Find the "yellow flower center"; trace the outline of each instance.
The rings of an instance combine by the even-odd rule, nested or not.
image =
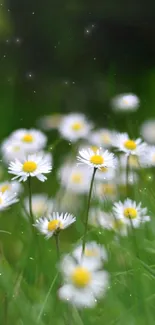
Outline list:
[[[110,138],[108,134],[102,134],[101,137],[101,141],[103,141],[103,143],[108,144],[110,143]]]
[[[90,162],[95,165],[100,165],[104,163],[104,158],[102,156],[98,155],[93,155],[92,157],[91,155]]]
[[[84,252],[84,255],[87,257],[95,257],[99,254],[98,253],[97,249],[90,249],[86,248]]]
[[[116,188],[114,184],[102,184],[101,187],[101,194],[106,195],[115,195],[116,193]]]
[[[102,167],[101,166],[100,171],[104,173],[108,171],[108,168],[104,167]]]
[[[121,221],[123,220],[115,220],[113,223],[113,228],[114,230],[118,230],[118,231],[122,229],[124,225],[125,224]]]
[[[85,287],[90,283],[91,279],[91,274],[86,268],[78,266],[77,268],[76,266],[76,268],[72,274],[72,281],[75,286],[80,288],[84,288]]]
[[[54,231],[58,229],[58,228],[62,229],[63,227],[63,225],[61,221],[56,219],[54,220],[49,221],[48,226],[48,230],[50,231]]]
[[[83,124],[79,122],[76,122],[72,124],[72,130],[74,131],[78,131],[82,129],[83,125]]]
[[[131,219],[135,219],[137,217],[137,213],[136,209],[132,208],[128,207],[130,208],[125,208],[124,211],[124,216],[127,218]]]
[[[20,146],[14,146],[13,148],[13,152],[17,152],[20,151]]]
[[[4,203],[3,202],[2,198],[0,196],[0,204]]]
[[[28,134],[26,134],[22,137],[22,141],[25,142],[29,143],[33,142],[33,136],[32,135],[27,133]]]
[[[96,146],[92,146],[90,147],[92,151],[96,154],[98,149],[100,149]]]
[[[126,140],[124,143],[124,147],[129,150],[135,150],[137,146],[135,142],[135,141],[128,139],[130,140]]]
[[[29,173],[34,172],[37,168],[37,164],[35,162],[31,161],[26,161],[25,163],[24,161],[23,167],[23,171]]]
[[[71,178],[72,182],[75,183],[80,184],[82,181],[82,175],[80,173],[76,173],[72,175]]]
[[[129,104],[129,101],[128,100],[124,98],[123,101],[124,104],[127,105]]]
[[[10,189],[10,185],[8,184],[4,184],[4,185],[0,187],[0,192],[4,193],[6,191]]]

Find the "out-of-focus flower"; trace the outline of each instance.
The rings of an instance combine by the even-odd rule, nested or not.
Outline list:
[[[0,183],[0,191],[1,193],[5,193],[6,191],[11,194],[11,193],[17,195],[22,192],[22,187],[20,183],[16,181],[12,182],[7,181]]]
[[[112,201],[116,199],[117,195],[117,187],[115,182],[113,181],[109,181],[111,182],[99,182],[95,184],[95,192],[94,190],[96,198],[98,198],[100,200],[110,200]]]
[[[47,138],[45,135],[45,134],[38,130],[32,129],[20,129],[15,131],[10,135],[10,139],[13,141],[18,141],[22,144],[24,152],[27,153],[34,153],[37,151],[42,150],[45,146],[47,142]]]
[[[22,143],[18,141],[14,140],[10,139],[12,138],[8,138],[4,140],[1,147],[2,157],[3,161],[8,164],[11,161],[17,158],[17,159],[21,159],[25,153]]]
[[[127,133],[118,133],[113,140],[113,146],[117,148],[120,151],[124,152],[128,155],[133,155],[140,156],[144,154],[145,154],[146,148],[147,147],[145,143],[144,144],[140,138],[139,138],[135,140],[129,138],[129,137]]]
[[[87,260],[88,260],[89,265],[91,262],[94,266],[96,263],[96,267],[100,268],[102,266],[103,262],[107,260],[108,256],[107,257],[107,252],[104,246],[99,245],[94,241],[92,242],[88,242],[86,243],[84,253],[82,250],[82,245],[77,246],[72,253],[74,258],[79,262],[80,262],[83,257]]]
[[[141,136],[143,137],[145,141],[151,144],[155,144],[155,119],[149,119],[151,120],[147,120],[141,125],[140,132]]]
[[[87,137],[92,127],[92,124],[89,123],[86,118],[83,114],[73,113],[74,114],[70,114],[62,118],[61,122],[59,126],[59,131],[62,137],[72,142],[75,142],[80,139],[85,138]]]
[[[92,264],[91,259],[89,264],[89,259],[83,258],[80,262],[76,262],[71,256],[65,256],[61,263],[60,267],[63,274],[65,283],[59,290],[59,295],[60,299],[65,300],[78,307],[79,308],[90,307],[88,308],[94,307],[97,302],[97,299],[104,296],[108,286],[109,280],[109,276],[106,271],[102,271],[97,268],[97,263]]]
[[[35,227],[43,234],[44,234],[47,239],[51,237],[58,232],[68,227],[73,223],[77,220],[76,219],[72,214],[64,213],[59,214],[58,212],[53,212],[48,218],[44,217],[41,218],[36,220]]]
[[[113,98],[111,102],[113,110],[118,111],[126,111],[124,112],[131,111],[136,111],[139,107],[140,101],[138,97],[134,94],[130,93],[126,94],[120,94]]]
[[[59,126],[64,115],[60,114],[53,114],[45,116],[44,116],[39,119],[38,121],[38,125],[44,130],[48,131],[53,129],[57,129]]]
[[[42,216],[43,215],[47,215],[52,212],[54,203],[53,204],[53,200],[48,198],[49,197],[45,194],[33,194],[32,197],[32,208],[33,216],[36,218],[38,218]],[[27,212],[28,214],[29,212],[29,199],[27,196],[24,201],[24,205]]]
[[[143,208],[141,207],[141,203],[137,204],[136,202],[131,200],[132,199],[127,198],[123,203],[121,201],[114,203],[113,210],[114,214],[116,219],[123,221],[123,223],[125,223],[129,226],[133,225],[133,227],[137,228],[141,225],[140,224],[145,222],[150,221],[150,217],[146,215],[147,211],[147,208]]]
[[[116,174],[116,170],[114,168],[110,168],[102,167],[101,168],[97,170],[95,179],[99,181],[103,181],[105,182],[110,181],[114,179]]]
[[[89,142],[98,147],[108,148],[112,146],[112,141],[114,136],[114,132],[110,130],[106,129],[102,128],[104,129],[100,129],[92,132],[90,135]]]
[[[7,209],[7,208],[13,204],[18,202],[19,201],[15,193],[12,193],[8,191],[3,192],[5,193],[0,192],[0,211]]]
[[[21,160],[16,159],[15,162],[11,162],[9,166],[9,173],[16,175],[13,179],[13,180],[19,178],[19,181],[26,181],[30,175],[32,177],[36,177],[41,181],[43,182],[48,178],[43,175],[43,174],[50,173],[51,169],[52,169],[51,165],[48,160],[44,156],[37,154],[31,154],[33,155],[28,155],[28,157]]]
[[[78,166],[74,164],[69,163],[67,164],[63,165],[59,172],[61,183],[67,190],[70,190],[76,193],[87,193],[89,189],[90,186],[91,174],[90,170],[85,166]]]
[[[79,151],[79,155],[77,158],[80,163],[86,164],[91,167],[96,168],[100,168],[98,169],[105,168],[115,168],[116,164],[116,162],[113,154],[111,153],[107,150],[103,151],[102,149],[97,149],[97,150],[95,153],[92,149],[88,148],[87,150],[85,149]]]

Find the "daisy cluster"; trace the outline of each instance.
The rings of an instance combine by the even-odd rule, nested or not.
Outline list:
[[[87,230],[96,228],[101,231],[114,233],[113,240],[130,236],[135,229],[143,227],[144,223],[151,221],[147,208],[142,203],[135,200],[132,189],[140,181],[140,170],[155,166],[155,136],[151,127],[155,122],[149,121],[141,126],[141,133],[144,139],[131,137],[126,133],[122,133],[105,128],[96,129],[93,123],[88,120],[84,114],[74,113],[66,115],[60,115],[46,116],[39,120],[37,124],[45,130],[57,129],[60,139],[70,143],[73,150],[65,156],[61,157],[63,162],[57,169],[56,176],[59,189],[52,199],[47,193],[32,193],[31,185],[34,178],[41,182],[45,182],[52,169],[53,160],[51,153],[47,151],[47,137],[42,131],[35,129],[20,129],[13,132],[1,145],[2,163],[7,166],[9,174],[13,175],[12,180],[0,182],[0,211],[18,202],[22,202],[22,212],[25,220],[30,221],[34,231],[43,235],[46,239],[55,238],[58,246],[58,239],[62,231],[71,226],[75,227],[82,215],[82,222],[85,226],[85,232],[80,234],[80,242],[73,246],[71,252],[61,256],[57,266],[62,276],[61,285],[58,289],[58,297],[79,308],[86,307],[94,307],[99,299],[103,298],[107,294],[111,278],[107,266],[109,259],[109,253],[107,247],[99,242],[92,240],[87,241]],[[122,94],[111,100],[114,111],[133,111],[138,109],[140,102],[137,96],[133,94]],[[29,184],[29,192],[25,195],[24,182]],[[84,210],[87,211],[86,219]]]

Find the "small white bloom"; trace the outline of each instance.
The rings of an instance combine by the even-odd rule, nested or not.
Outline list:
[[[145,141],[151,144],[155,144],[155,119],[149,119],[151,120],[146,120],[141,126],[140,132]]]
[[[41,233],[45,235],[47,239],[54,235],[55,233],[68,227],[73,223],[77,220],[76,219],[72,214],[64,213],[53,212],[52,214],[48,216],[48,218],[43,217],[39,219],[36,220],[35,226]]]
[[[108,257],[107,256],[107,252],[104,246],[99,245],[94,241],[92,242],[88,242],[86,243],[84,252],[82,255],[82,245],[77,246],[72,253],[74,258],[79,262],[81,262],[81,258],[85,258],[86,262],[86,264],[88,260],[88,264],[92,263],[94,265],[99,268],[102,266],[104,260],[105,261],[106,261]]]
[[[92,149],[88,148],[87,150],[85,149],[79,151],[79,156],[77,156],[77,160],[81,163],[86,164],[91,167],[96,168],[100,168],[98,169],[105,168],[115,168],[116,162],[113,154],[111,153],[107,150],[103,151],[102,149],[97,149],[95,153]]]
[[[63,115],[61,114],[52,114],[50,115],[44,116],[39,119],[38,121],[38,125],[44,130],[48,131],[53,129],[57,129],[59,126],[63,117]]]
[[[22,187],[20,183],[16,181],[12,182],[7,181],[5,182],[0,183],[0,191],[1,193],[5,193],[7,191],[9,193],[15,194],[17,195],[22,192]]]
[[[10,135],[11,139],[15,141],[19,141],[22,145],[23,146],[23,150],[27,153],[33,153],[37,151],[42,150],[45,146],[47,142],[47,137],[41,131],[34,129],[20,129],[15,131]]]
[[[47,178],[42,174],[50,173],[50,172],[52,168],[48,161],[46,155],[45,157],[41,155],[37,154],[31,154],[33,155],[28,155],[28,157],[27,158],[23,158],[20,162],[17,158],[15,161],[16,162],[11,162],[9,166],[9,173],[16,175],[13,179],[15,179],[19,178],[19,181],[26,181],[29,176],[33,177],[37,177],[40,181],[44,182]]]
[[[155,164],[155,146],[148,146],[147,149],[147,153],[145,157],[145,164],[149,167],[153,166],[154,168]]]
[[[70,190],[76,193],[87,193],[89,189],[90,185],[91,177],[92,176],[90,170],[85,166],[78,166],[74,164],[68,163],[67,163],[60,169],[59,173],[60,179],[63,186],[69,190]]]
[[[97,199],[98,198],[100,200],[110,200],[112,201],[116,199],[117,195],[117,190],[116,183],[112,181],[108,182],[99,182],[95,184],[95,188],[94,193]]]
[[[109,280],[109,276],[107,272],[96,269],[97,264],[93,264],[84,258],[79,263],[74,260],[71,256],[66,256],[61,263],[61,270],[64,276],[65,283],[59,290],[59,295],[60,299],[68,301],[72,304],[77,306],[79,308],[89,307],[90,308],[95,306],[98,298],[104,296],[108,286]]]
[[[104,129],[101,129],[94,131],[90,134],[89,140],[91,144],[96,145],[98,147],[108,148],[112,146],[112,140],[114,136],[114,132],[110,130],[106,129],[102,128]]]
[[[6,191],[3,193],[0,192],[0,211],[7,209],[8,207],[15,203],[19,201],[17,198],[16,194],[14,194],[8,191]]]
[[[133,155],[140,156],[143,154],[145,154],[146,148],[146,144],[141,142],[143,141],[139,138],[135,140],[129,138],[128,134],[126,133],[118,133],[113,140],[113,146],[117,148],[120,151],[124,152],[128,155]]]
[[[72,113],[62,118],[61,122],[59,126],[59,131],[62,136],[63,137],[68,140],[72,142],[74,142],[78,140],[79,139],[86,138],[92,127],[92,125],[87,121],[85,116],[82,114],[76,113]]]
[[[122,94],[118,95],[112,99],[112,106],[115,111],[136,111],[139,107],[140,101],[138,97],[134,94],[130,93],[126,94]]]
[[[147,211],[147,208],[143,208],[141,207],[141,203],[137,204],[136,202],[131,200],[132,199],[127,198],[123,203],[120,201],[115,203],[113,207],[113,211],[116,219],[120,220],[127,224],[129,226],[131,226],[131,224],[136,228],[140,226],[141,223],[145,222],[150,221],[150,217],[146,215]]]
[[[97,179],[95,180],[107,182],[112,180],[114,179],[116,174],[116,170],[114,168],[110,168],[102,167],[101,168],[97,170],[95,178]]]
[[[21,159],[25,153],[23,146],[21,143],[21,142],[14,140],[10,138],[8,138],[4,140],[1,147],[2,157],[3,161],[6,163],[8,163],[13,160],[17,158],[17,159]]]
[[[42,216],[42,215],[46,215],[52,212],[54,203],[53,204],[53,200],[48,198],[49,197],[45,194],[33,194],[32,197],[32,208],[33,216],[36,218],[38,218]],[[29,212],[29,199],[27,196],[24,200],[24,205],[27,212],[28,214]]]

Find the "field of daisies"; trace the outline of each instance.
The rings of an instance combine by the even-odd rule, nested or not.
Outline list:
[[[154,189],[155,173],[155,120],[146,120],[139,128],[140,138],[135,138],[127,131],[122,133],[115,129],[108,129],[103,123],[103,127],[99,128],[86,116],[80,112],[64,114],[56,114],[41,117],[31,129],[16,129],[1,143],[0,190],[0,325],[83,325],[87,324],[126,325],[153,325],[155,317],[155,195]],[[111,103],[112,108],[116,114],[131,115],[134,122],[134,113],[140,106],[140,99],[135,94],[120,94],[113,99]],[[49,140],[49,133],[51,140],[54,133],[52,144]]]

